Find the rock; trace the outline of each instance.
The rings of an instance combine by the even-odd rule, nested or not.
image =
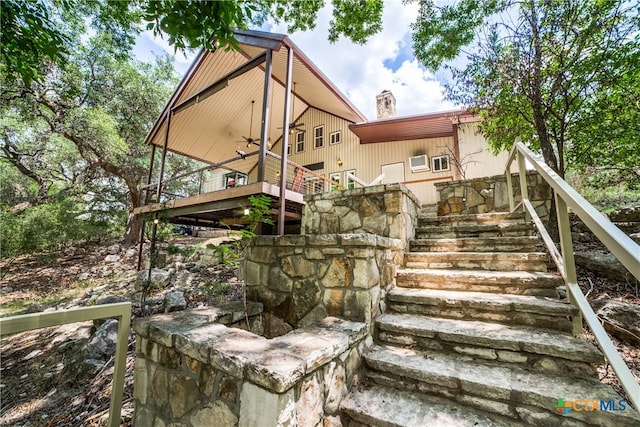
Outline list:
[[[640,307],[622,301],[616,300],[601,299],[590,302],[595,312],[603,321],[604,328],[612,335],[626,342],[640,345]]]
[[[104,261],[110,263],[115,263],[120,261],[120,256],[116,254],[110,254],[105,257]]]
[[[102,305],[118,303],[127,301],[126,297],[120,296],[116,296],[112,295],[101,298],[97,300],[96,305]],[[94,325],[97,329],[109,319],[104,318],[102,319],[96,319],[92,321]]]
[[[150,277],[150,286],[154,286],[160,288],[164,288],[168,284],[170,277],[169,272],[161,269],[152,269]],[[149,270],[140,270],[137,275],[135,285],[135,290],[139,291],[143,290],[149,274]]]
[[[42,312],[46,309],[45,308],[43,305],[37,304],[32,304],[27,307],[26,312],[28,314],[33,313],[37,313]]]
[[[623,208],[613,211],[609,216],[612,222],[640,222],[640,206],[635,206],[633,207]]]
[[[83,272],[78,276],[78,280],[81,281],[85,281],[89,279],[90,277],[90,273],[88,272]]]
[[[120,254],[121,248],[120,244],[116,244],[109,246],[107,249],[107,254],[112,255]]]
[[[180,311],[186,309],[186,302],[183,291],[175,290],[167,293],[165,295],[163,303],[163,312],[167,313],[175,311]]]
[[[284,335],[293,330],[292,326],[279,317],[267,312],[264,315],[265,326],[264,335],[268,338],[272,338]]]
[[[610,253],[586,252],[576,252],[574,254],[576,265],[598,274],[612,279],[634,283],[636,281],[633,275]]]
[[[99,327],[86,345],[86,350],[90,359],[107,360],[114,355],[117,342],[118,325],[118,321],[114,319],[108,319]]]

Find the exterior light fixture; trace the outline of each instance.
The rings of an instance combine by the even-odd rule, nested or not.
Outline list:
[[[249,208],[245,208],[243,212],[244,215],[246,216],[250,214],[250,210]]]
[[[343,165],[343,161],[339,158],[338,157],[337,162],[338,167],[342,167]]]
[[[156,224],[160,223],[159,222],[159,219],[155,218],[157,219],[154,219],[153,223]]]

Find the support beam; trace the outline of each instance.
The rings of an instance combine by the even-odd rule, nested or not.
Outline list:
[[[262,183],[265,179],[266,161],[266,150],[268,135],[268,127],[270,115],[270,107],[272,84],[272,49],[267,49],[265,53],[266,55],[266,59],[264,72],[265,76],[264,80],[263,101],[261,125],[261,132],[258,165],[258,175],[257,180]]]
[[[201,90],[192,95],[177,105],[170,109],[175,113],[181,111],[203,100],[228,86],[228,81],[236,78],[255,68],[267,60],[267,56],[271,56],[271,51],[269,50],[251,59],[243,65],[238,67]]]
[[[283,123],[282,127],[283,131],[281,160],[280,165],[280,179],[279,188],[280,186],[278,225],[278,235],[284,235],[286,208],[286,193],[287,171],[287,150],[289,142],[289,126],[290,110],[291,88],[292,79],[293,57],[293,50],[290,46],[288,49],[287,62],[285,92],[284,106]]]

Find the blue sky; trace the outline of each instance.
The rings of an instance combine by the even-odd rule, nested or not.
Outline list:
[[[401,0],[386,0],[383,15],[383,31],[371,37],[365,45],[358,45],[342,38],[332,45],[327,39],[329,23],[331,19],[330,5],[319,12],[316,28],[311,31],[288,34],[294,42],[369,119],[375,119],[375,96],[384,90],[391,90],[396,98],[398,116],[402,116],[454,109],[455,105],[443,99],[442,73],[437,76],[423,68],[413,56],[411,49],[410,25],[417,15],[417,4],[403,5]],[[153,60],[152,52],[159,54],[165,51],[173,55],[173,48],[168,46],[165,40],[154,38],[148,31],[140,36],[134,53],[142,60],[149,61]],[[185,55],[179,52],[174,55],[177,71],[184,74],[196,53]],[[273,32],[287,34],[286,24],[270,24],[261,29]]]

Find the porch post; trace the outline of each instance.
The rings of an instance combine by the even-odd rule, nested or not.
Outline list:
[[[285,235],[284,231],[286,208],[286,192],[288,151],[287,149],[289,142],[289,128],[290,106],[292,74],[293,56],[293,50],[290,46],[288,49],[287,62],[286,81],[284,105],[283,126],[282,151],[281,155],[280,176],[280,196],[280,204],[278,218],[278,235]]]
[[[150,160],[149,171],[144,192],[144,198],[141,199],[143,204],[146,205],[149,200],[149,186],[151,182],[156,150],[156,145],[152,145],[152,151]],[[142,222],[139,241],[138,255],[137,264],[137,270],[140,270],[142,262],[142,257],[144,241],[144,233],[145,229],[146,221],[143,220]]]
[[[164,172],[164,168],[166,159],[166,155],[170,128],[171,115],[172,115],[171,109],[167,110],[166,128],[165,137],[162,154],[159,174],[157,188],[156,199],[156,203],[160,203],[160,199],[162,187],[162,183]]]
[[[261,129],[261,134],[260,149],[258,163],[258,182],[264,182],[265,178],[266,162],[266,150],[268,135],[268,128],[270,113],[270,104],[272,80],[272,49],[266,49],[265,73],[262,114]]]

